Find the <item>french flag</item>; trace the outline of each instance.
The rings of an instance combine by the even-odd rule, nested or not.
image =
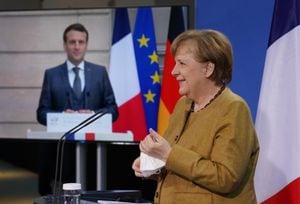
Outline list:
[[[271,29],[264,70],[256,121],[256,127],[260,144],[260,154],[257,166],[255,178],[255,186],[259,203],[270,204],[300,204],[300,103],[300,4],[300,0],[277,0],[275,4]]]
[[[131,33],[128,15],[127,8],[117,8],[115,11],[115,18],[111,51],[109,73],[111,82],[119,109],[119,117],[113,124],[113,132],[125,132],[130,131],[133,133],[135,141],[140,141],[146,136],[146,123],[142,100],[141,90],[140,88],[137,70],[133,41],[132,33]]]

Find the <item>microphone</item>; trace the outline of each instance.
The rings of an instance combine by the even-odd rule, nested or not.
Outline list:
[[[67,140],[70,135],[74,135],[77,132],[83,128],[87,126],[96,120],[108,113],[108,111],[103,111],[105,112],[98,112],[89,117],[76,126],[65,133],[60,137],[57,145],[56,164],[55,171],[54,190],[54,196],[55,202],[56,204],[59,200],[61,193],[61,189],[59,186],[61,183],[62,179],[63,159],[63,154],[65,141]],[[57,181],[58,179],[59,179],[58,184]],[[59,164],[59,160],[60,158],[60,162]],[[58,173],[59,173],[59,177],[58,177]]]

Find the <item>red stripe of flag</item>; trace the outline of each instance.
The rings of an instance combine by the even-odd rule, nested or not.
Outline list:
[[[88,141],[95,141],[95,133],[86,133],[85,136],[85,140]]]
[[[138,141],[142,140],[145,136],[146,135],[145,120],[144,115],[140,113],[140,110],[143,110],[143,105],[141,99],[141,94],[138,94],[130,100],[126,102],[119,107],[119,115],[118,119],[114,122],[113,127],[114,132],[124,132],[124,130],[131,130],[134,136],[134,141]]]
[[[266,200],[267,201],[262,202],[262,204],[281,204],[279,203],[285,204],[283,203],[290,204],[296,204],[300,203],[299,199],[300,191],[300,178],[297,178],[297,179],[293,181],[286,186],[280,191],[273,196]]]

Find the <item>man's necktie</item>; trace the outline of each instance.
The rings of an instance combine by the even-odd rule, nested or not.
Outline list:
[[[73,89],[77,97],[79,98],[81,94],[81,81],[79,75],[79,69],[78,67],[74,67],[73,70],[75,74],[75,77],[73,85]]]

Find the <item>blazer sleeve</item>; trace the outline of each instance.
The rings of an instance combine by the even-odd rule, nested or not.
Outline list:
[[[113,90],[107,73],[106,70],[104,75],[105,87],[105,99],[108,111],[112,114],[113,121],[115,121],[118,117],[119,113],[118,110],[118,106],[117,106]]]
[[[37,119],[37,121],[41,124],[46,126],[46,121],[47,112],[49,112],[50,106],[51,96],[50,92],[48,76],[47,71],[45,71],[44,76],[43,83],[40,96],[39,103],[36,113]]]
[[[94,96],[91,96],[91,100],[94,97],[96,97],[94,93],[101,93],[99,98],[96,99],[98,100],[97,104],[94,104],[97,108],[93,110],[96,112],[102,111],[100,112],[107,112],[112,114],[112,120],[115,121],[118,117],[119,113],[118,111],[118,107],[115,98],[113,90],[109,79],[108,74],[105,68],[103,67],[102,66],[101,76],[102,76],[100,81],[98,81],[98,84],[100,84],[96,87],[102,87],[97,90],[94,90],[94,87],[91,87],[91,94]],[[95,101],[90,101],[89,104],[93,104]]]
[[[54,112],[62,112],[66,107],[68,99],[68,94],[65,89],[64,84],[62,80],[63,76],[61,76],[61,72],[57,69],[53,70],[50,69],[45,71],[39,102],[39,104],[36,113],[37,119],[39,123],[43,125],[47,125],[47,113]]]

